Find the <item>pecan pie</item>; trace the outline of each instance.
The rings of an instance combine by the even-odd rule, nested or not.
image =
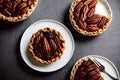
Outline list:
[[[37,4],[37,1],[39,0],[0,0],[0,19],[11,22],[15,22],[20,21],[28,17],[29,15],[30,17],[30,15],[35,8]]]
[[[33,34],[29,44],[29,50],[32,54],[35,59],[36,60],[40,62],[41,63],[45,64],[49,64],[56,61],[60,58],[61,58],[62,55],[64,51],[65,47],[65,41],[62,36],[61,33],[54,29],[52,29],[47,27],[42,29],[41,29],[37,32]]]
[[[84,58],[83,58],[79,61],[78,62],[73,69],[71,75],[71,80],[104,80],[100,73],[99,69],[97,67],[90,58],[86,57]]]
[[[70,15],[69,13],[70,19],[70,20],[74,28],[80,33],[84,35],[93,36],[97,35],[105,31],[108,27],[112,19],[112,18],[111,16],[107,16],[99,14],[95,14],[96,4],[97,6],[98,0],[74,0],[74,1],[71,6],[70,11]]]

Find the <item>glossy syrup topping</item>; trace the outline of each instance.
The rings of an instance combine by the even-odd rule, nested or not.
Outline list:
[[[83,62],[78,68],[76,72],[74,80],[104,80],[101,75],[95,64],[89,59],[88,61],[83,61]]]
[[[95,9],[98,2],[98,0],[82,0],[75,6],[73,14],[74,15],[74,19],[76,22],[76,23],[80,29],[85,30],[89,32],[92,32],[100,30],[98,29],[103,29],[104,27],[107,23],[108,21],[109,23],[109,19],[105,16],[99,14],[95,14]]]
[[[61,44],[65,41],[60,40],[59,36],[53,32],[47,31],[42,31],[40,32],[42,33],[37,36],[36,37],[34,40],[34,45],[33,43],[34,51],[35,55],[40,58],[44,60],[49,60],[55,58],[59,56],[59,53],[63,53],[62,52],[63,45]]]
[[[0,13],[1,13],[6,16],[9,17],[13,17],[24,14],[24,12],[25,14],[34,2],[34,0],[0,0]]]

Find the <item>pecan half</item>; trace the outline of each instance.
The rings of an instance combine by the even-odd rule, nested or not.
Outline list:
[[[74,13],[74,18],[76,22],[79,18],[79,14],[78,13]]]
[[[16,11],[20,11],[21,10],[27,6],[27,3],[26,2],[22,2],[24,3],[20,3],[17,7],[16,5]]]
[[[82,20],[78,20],[77,23],[78,27],[82,29],[86,28],[85,27],[84,22]]]
[[[98,27],[103,28],[104,26],[108,21],[108,19],[107,18],[103,16],[101,20],[98,24]]]
[[[95,11],[95,7],[91,8],[88,12],[87,17],[92,17],[94,15]]]
[[[87,28],[87,30],[92,32],[100,30],[98,29],[100,28],[94,25],[88,25]]]
[[[57,46],[55,42],[51,39],[49,41],[51,48],[52,52],[55,52],[57,48]]]
[[[62,44],[60,39],[59,39],[56,35],[53,39],[57,45],[59,49],[60,47],[61,49],[61,44]]]
[[[83,2],[79,2],[77,6],[74,8],[74,12],[77,13],[79,13],[81,9],[83,6]]]
[[[102,16],[97,14],[94,14],[92,17],[88,17],[86,20],[87,24],[95,24],[99,22],[100,21]]]
[[[83,21],[87,18],[87,14],[89,9],[88,6],[89,5],[87,5],[83,7],[83,11],[81,12],[80,19]]]
[[[80,10],[81,10],[83,6],[83,2],[81,2],[75,7],[74,12],[74,19],[77,21],[79,18]]]
[[[44,37],[41,38],[41,39],[43,50],[45,53],[50,53],[50,49],[51,49],[47,39]]]
[[[12,12],[15,12],[15,10],[17,3],[16,2],[12,2],[12,4],[10,8],[11,13]]]
[[[29,8],[30,7],[24,7],[26,8],[22,9],[21,13],[23,14],[27,12]]]
[[[96,80],[99,76],[100,75],[98,71],[99,70],[93,70],[89,72],[88,75],[90,76],[94,76],[90,78],[92,79],[90,80]]]

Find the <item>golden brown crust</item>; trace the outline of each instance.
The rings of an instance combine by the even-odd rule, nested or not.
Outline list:
[[[105,26],[97,31],[93,32],[89,32],[85,30],[80,29],[76,23],[76,21],[74,19],[74,15],[73,14],[75,6],[82,0],[74,0],[74,1],[71,6],[69,11],[69,15],[70,21],[73,26],[76,31],[77,29],[77,33],[78,32],[81,34],[89,36],[95,36],[104,32],[109,26],[111,22],[112,18],[113,17],[106,17],[108,20],[109,21],[105,24],[107,25],[103,25]]]
[[[71,75],[71,80],[74,80],[75,75],[78,68],[83,62],[84,61],[88,61],[90,59],[87,57],[83,57],[85,58],[80,59],[75,65],[72,70]]]
[[[33,34],[30,40],[29,46],[29,50],[32,54],[33,58],[37,61],[44,64],[49,64],[55,62],[59,59],[60,59],[64,51],[65,47],[65,41],[62,36],[61,33],[54,29],[51,29],[47,27],[43,29],[41,29],[37,32]],[[41,32],[45,31],[43,32],[49,31],[55,33],[59,38],[62,42],[62,44],[61,53],[58,54],[60,55],[52,59],[46,61],[46,60],[41,59],[34,55],[36,54],[33,52],[34,47],[33,46],[33,45],[35,38],[41,34]]]
[[[32,10],[33,12],[37,4],[38,0],[33,0],[33,2],[31,6],[30,4],[28,11],[22,15],[21,15],[14,17],[8,17],[4,15],[1,13],[0,14],[0,19],[10,22],[16,22],[21,21],[28,17],[28,15],[29,17],[32,12]]]

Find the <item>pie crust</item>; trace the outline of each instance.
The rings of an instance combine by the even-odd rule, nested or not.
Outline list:
[[[33,58],[37,61],[44,64],[50,64],[57,61],[57,60],[61,58],[62,54],[64,53],[65,45],[65,41],[62,36],[61,33],[54,29],[48,28],[50,27],[46,27],[44,28],[39,30],[35,33],[33,34],[30,40],[29,46],[29,50],[31,54],[32,53]],[[58,37],[61,42],[61,46],[63,47],[59,48],[60,49],[60,53],[59,51],[57,56],[47,60],[45,60],[41,58],[36,56],[34,52],[34,48],[33,43],[34,45],[35,38],[39,36],[41,39],[42,35],[40,35],[44,32],[51,32],[57,35]],[[44,46],[44,45],[43,44],[43,46]]]
[[[31,15],[35,8],[38,2],[38,0],[33,0],[33,2],[30,6],[29,4],[29,8],[24,14],[12,17],[10,16],[11,17],[6,16],[0,12],[0,19],[3,20],[10,22],[16,22],[21,21],[25,19]],[[25,1],[27,0],[23,0]]]
[[[75,30],[81,34],[89,36],[95,36],[104,32],[109,26],[111,22],[112,18],[112,16],[103,16],[105,17],[109,20],[108,21],[104,26],[104,27],[99,29],[99,30],[93,32],[91,31],[84,30],[80,28],[79,27],[76,22],[74,18],[74,9],[78,4],[80,1],[83,1],[81,0],[74,0],[74,1],[71,6],[69,11],[69,15],[70,21]],[[86,0],[87,1],[92,1],[90,0]],[[109,6],[108,9],[110,9]],[[107,10],[110,11],[111,11],[112,10]],[[85,0],[83,0],[84,2]],[[110,13],[112,12],[108,12]]]

